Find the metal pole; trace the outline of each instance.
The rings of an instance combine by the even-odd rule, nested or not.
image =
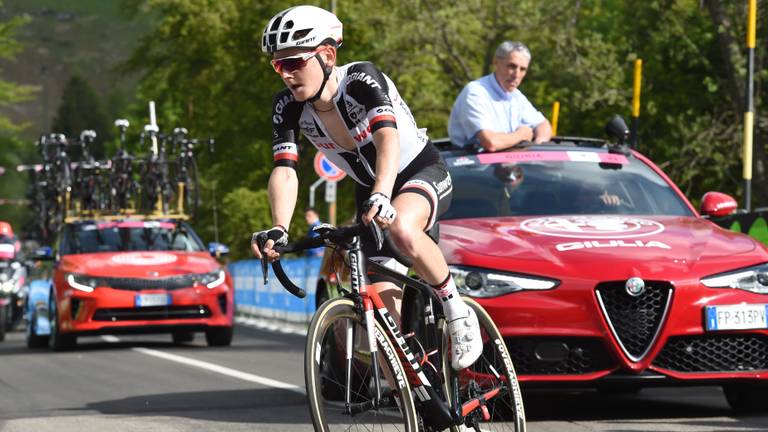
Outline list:
[[[633,97],[632,104],[632,112],[631,129],[630,142],[631,148],[636,149],[638,144],[638,134],[640,111],[641,78],[642,74],[642,59],[636,59],[634,65]]]
[[[560,104],[558,100],[553,103],[552,116],[552,120],[551,124],[552,128],[552,136],[557,136],[557,132],[559,117]]]
[[[320,178],[314,182],[310,187],[309,200],[309,207],[313,207],[314,209],[315,203],[315,191],[324,181],[325,183],[325,179],[321,178]]]
[[[41,130],[45,133],[49,133],[48,118],[48,97],[47,74],[48,69],[46,65],[42,65],[40,69],[41,78],[42,86],[41,96],[42,100],[42,109]]]
[[[747,212],[751,212],[751,183],[752,177],[754,118],[754,102],[753,98],[754,88],[754,53],[756,34],[756,19],[757,9],[756,0],[749,0],[748,19],[747,35],[746,40],[748,60],[746,93],[746,107],[744,117],[743,171],[743,176],[745,183],[745,208]]]
[[[212,187],[213,212],[214,232],[214,240],[217,244],[219,242],[218,227],[217,207],[216,198],[216,181],[214,181]]]

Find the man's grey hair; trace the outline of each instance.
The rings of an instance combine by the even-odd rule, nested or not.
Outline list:
[[[503,41],[498,47],[495,53],[495,56],[502,59],[507,58],[510,54],[514,52],[518,52],[527,58],[530,63],[531,57],[531,53],[527,46],[521,42],[515,41]]]

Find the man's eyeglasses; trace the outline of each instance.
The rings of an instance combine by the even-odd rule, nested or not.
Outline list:
[[[277,73],[281,73],[284,69],[287,72],[292,73],[304,67],[309,60],[319,52],[320,48],[315,49],[315,50],[292,56],[276,59],[272,59],[271,63],[274,69]]]

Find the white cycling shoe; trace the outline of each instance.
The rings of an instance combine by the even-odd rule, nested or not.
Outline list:
[[[448,324],[448,328],[451,339],[452,349],[451,357],[452,367],[456,370],[467,368],[475,362],[482,355],[483,345],[478,320],[474,310],[468,307],[468,316],[450,321]]]

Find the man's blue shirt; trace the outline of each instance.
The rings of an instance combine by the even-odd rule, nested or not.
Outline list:
[[[500,85],[496,79],[495,74],[492,73],[467,84],[457,98],[453,106],[450,116],[448,131],[452,142],[458,145],[478,144],[477,133],[482,129],[498,132],[508,133],[513,132],[523,125],[533,129],[546,119],[543,114],[536,109],[518,89],[507,93]]]

